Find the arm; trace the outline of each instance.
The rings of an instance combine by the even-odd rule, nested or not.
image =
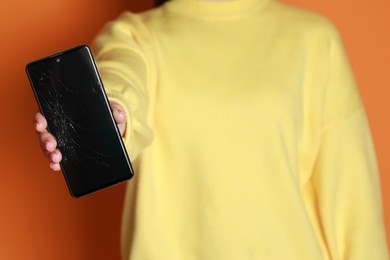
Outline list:
[[[330,40],[329,75],[325,98],[320,146],[312,176],[312,180],[316,198],[318,214],[327,246],[332,259],[388,259],[385,231],[383,223],[381,194],[378,168],[374,146],[366,114],[340,37],[336,29],[332,27]]]
[[[124,134],[125,143],[131,159],[134,160],[137,156],[152,140],[152,134],[147,122],[147,114],[149,98],[147,89],[150,84],[150,66],[145,52],[146,46],[144,39],[148,34],[138,16],[125,12],[116,20],[108,23],[97,36],[91,46],[98,67],[109,99],[122,107],[126,115],[126,128]]]
[[[148,78],[148,68],[145,56],[141,47],[142,41],[140,36],[137,37],[133,27],[142,27],[137,19],[129,13],[125,13],[115,21],[107,24],[95,39],[92,47],[97,65],[101,74],[114,116],[116,122],[124,139],[132,160],[134,160],[141,150],[151,142],[152,138],[151,132],[146,122],[146,116],[148,104],[147,90]],[[55,171],[60,171],[60,162],[62,158],[60,151],[56,149],[57,144],[55,139],[51,134],[46,131],[47,123],[44,117],[39,112],[34,115],[34,122],[35,126],[43,153],[50,163],[50,167]]]

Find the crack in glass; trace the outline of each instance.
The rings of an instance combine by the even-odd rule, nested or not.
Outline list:
[[[83,133],[83,136],[95,130],[90,127],[81,124],[83,123],[75,120],[76,116],[71,116],[77,113],[82,119],[86,113],[85,109],[76,112],[77,107],[76,102],[80,102],[78,100],[80,95],[93,95],[101,100],[101,98],[98,92],[100,86],[99,82],[89,82],[90,87],[82,89],[73,89],[69,87],[50,69],[46,67],[45,69],[46,73],[39,74],[39,88],[45,88],[46,92],[39,92],[42,107],[46,107],[44,115],[48,122],[49,126],[49,130],[56,140],[58,150],[63,154],[62,163],[65,164],[72,159],[89,167],[85,162],[85,158],[89,161],[93,161],[99,166],[110,168],[110,164],[103,160],[109,155],[97,150],[92,146],[85,142],[79,133]],[[69,102],[69,96],[73,97]]]

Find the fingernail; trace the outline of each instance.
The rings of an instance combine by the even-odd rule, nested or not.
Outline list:
[[[36,130],[39,131],[41,127],[41,124],[40,123],[36,123]]]
[[[49,150],[51,146],[51,142],[47,141],[45,143],[45,147],[48,151]]]

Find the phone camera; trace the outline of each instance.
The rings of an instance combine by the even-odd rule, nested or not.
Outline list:
[[[62,60],[58,58],[56,59],[57,63],[61,61]]]

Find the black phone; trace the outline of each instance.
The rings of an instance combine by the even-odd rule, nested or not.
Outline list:
[[[71,194],[75,199],[83,196],[131,179],[134,174],[133,169],[120,133],[115,121],[95,62],[91,51],[87,45],[82,45],[30,63],[26,66],[26,71],[36,99],[41,112],[48,122],[48,130],[56,139],[59,149],[62,154],[61,168]]]

